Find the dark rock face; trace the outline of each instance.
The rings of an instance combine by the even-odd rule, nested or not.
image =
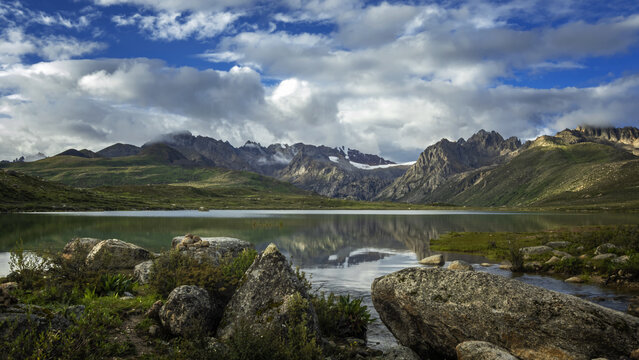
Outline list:
[[[86,262],[89,267],[96,269],[132,269],[140,263],[153,258],[153,256],[149,251],[134,244],[129,243],[116,239],[110,239],[101,241],[93,247],[87,256]]]
[[[117,143],[107,147],[97,152],[99,156],[107,158],[112,158],[130,156],[136,155],[140,153],[141,148],[133,145],[127,144]]]
[[[376,279],[372,286],[372,301],[382,320],[403,345],[410,347],[423,357],[455,358],[455,347],[460,343],[470,340],[486,341],[504,348],[521,359],[590,359],[602,356],[618,358],[628,356],[632,350],[639,348],[639,319],[571,296],[550,291],[498,276],[479,272],[462,272],[431,268],[409,268]]]
[[[246,241],[234,238],[226,237],[208,237],[200,238],[201,242],[206,242],[208,246],[191,246],[189,245],[183,246],[183,242],[186,237],[183,236],[173,237],[172,244],[172,249],[179,248],[181,253],[199,260],[202,259],[208,259],[214,264],[219,264],[220,260],[225,257],[237,257],[243,250],[253,248],[252,244]]]
[[[466,341],[456,346],[457,360],[516,360],[518,359],[504,349],[490,343],[481,341]]]
[[[268,327],[281,332],[285,337],[288,323],[292,315],[291,313],[298,304],[294,304],[295,299],[300,297],[306,302],[306,306],[303,310],[306,314],[308,328],[319,336],[317,318],[306,290],[284,256],[279,251],[275,245],[271,244],[256,259],[246,272],[244,281],[236,291],[224,310],[224,314],[217,332],[217,338],[227,338],[241,325],[248,326],[257,329]]]
[[[50,328],[54,330],[64,331],[71,323],[68,319],[58,314],[50,313],[52,312],[41,307],[32,305],[17,304],[7,308],[0,307],[0,337],[12,339],[27,331],[32,332],[40,332],[45,331]]]
[[[419,157],[416,163],[408,169],[404,175],[399,178],[390,186],[378,195],[377,199],[397,200],[409,202],[420,202],[427,198],[429,194],[445,181],[454,175],[488,166],[493,166],[504,162],[510,154],[521,148],[521,142],[514,137],[504,140],[499,133],[481,130],[466,141],[461,139],[454,143],[444,138],[439,142],[426,148]]]
[[[166,302],[159,311],[159,317],[163,326],[169,330],[172,334],[182,336],[195,336],[200,337],[205,335],[212,330],[212,321],[214,310],[218,310],[212,308],[208,292],[204,289],[191,285],[185,285],[175,288],[169,295]]]

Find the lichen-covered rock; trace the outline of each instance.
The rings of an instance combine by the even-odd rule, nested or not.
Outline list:
[[[610,252],[611,251],[618,249],[619,248],[615,245],[611,243],[605,243],[603,244],[598,246],[595,250],[595,255],[605,254]]]
[[[553,265],[560,262],[562,260],[556,256],[552,256],[550,259],[545,262],[545,264],[552,265]]]
[[[62,252],[62,256],[67,259],[70,259],[75,257],[86,258],[86,257],[95,245],[102,241],[101,239],[92,238],[88,238],[75,238],[73,239],[65,245]]]
[[[148,260],[137,264],[134,268],[134,276],[137,280],[139,284],[144,284],[148,283],[151,271],[153,264],[153,260]]]
[[[502,347],[521,359],[590,359],[603,355],[620,357],[629,355],[631,351],[639,347],[639,319],[624,313],[609,309],[575,297],[539,288],[519,281],[481,272],[464,272],[450,271],[434,268],[409,268],[375,279],[372,286],[372,297],[373,303],[383,322],[403,345],[411,348],[424,358],[433,355],[448,358],[454,358],[456,345],[467,340],[486,341]]]
[[[424,265],[441,266],[445,264],[444,258],[442,254],[437,254],[425,258],[419,261],[420,264]]]
[[[191,285],[184,285],[176,288],[170,293],[165,303],[160,310],[159,317],[163,326],[175,335],[187,337],[202,337],[212,330],[212,324],[213,311],[208,292],[204,289]]]
[[[41,332],[51,328],[51,329],[63,331],[72,324],[65,317],[38,306],[32,305],[17,304],[10,307],[1,309],[0,314],[0,338],[14,339],[24,332]]]
[[[304,285],[290,266],[285,256],[281,254],[274,244],[270,244],[256,259],[246,272],[244,279],[225,308],[223,317],[217,332],[217,337],[222,339],[230,336],[238,326],[248,326],[260,329],[267,327],[281,332],[286,337],[289,320],[299,312],[305,315],[308,327],[312,333],[319,335],[317,318]]]
[[[162,300],[157,300],[149,309],[145,314],[146,317],[150,319],[156,320],[160,320],[159,315],[160,311],[162,308],[163,304],[164,304]]]
[[[149,251],[134,244],[129,243],[116,239],[107,239],[99,242],[93,247],[87,256],[86,261],[88,267],[95,269],[132,269],[138,264],[142,262],[153,258],[153,255]]]
[[[466,341],[457,345],[456,350],[458,360],[517,360],[517,358],[504,349],[491,343],[482,341]]]
[[[623,264],[627,263],[630,259],[631,258],[627,255],[622,255],[622,256],[615,258],[612,259],[612,262],[616,264]]]
[[[172,248],[179,249],[181,253],[192,257],[199,260],[209,259],[214,264],[219,264],[220,260],[225,257],[234,257],[239,255],[243,250],[253,248],[252,244],[246,241],[234,238],[226,237],[206,237],[202,238],[196,237],[199,241],[191,242],[195,237],[192,235],[190,239],[188,236],[179,236],[172,239]],[[188,245],[182,242],[187,238]]]
[[[472,265],[462,260],[456,260],[452,262],[451,262],[448,267],[449,270],[464,271],[474,271],[474,269]]]
[[[519,250],[522,254],[527,255],[534,255],[543,254],[552,251],[553,249],[552,247],[544,245],[540,245],[542,246],[536,246],[520,248]]]
[[[386,350],[385,350],[383,354],[380,358],[380,360],[421,360],[419,356],[415,352],[409,348],[404,346],[395,346],[391,348]]]

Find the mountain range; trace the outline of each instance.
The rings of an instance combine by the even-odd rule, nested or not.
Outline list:
[[[580,207],[639,207],[639,129],[633,127],[617,128],[598,128],[585,126],[559,132],[553,136],[542,136],[524,143],[514,137],[504,139],[498,132],[481,130],[467,139],[452,141],[444,139],[426,148],[414,163],[397,164],[379,156],[341,147],[335,148],[298,143],[291,145],[274,144],[266,147],[251,141],[237,148],[227,142],[185,132],[164,135],[141,146],[118,143],[96,152],[70,149],[52,157],[32,162],[3,164],[16,170],[73,186],[83,187],[155,184],[186,184],[204,180],[192,175],[203,169],[225,169],[259,174],[263,179],[272,178],[326,197],[372,201],[388,201],[421,204],[443,203],[462,206],[555,207],[570,204]],[[121,176],[92,176],[106,169],[115,174],[121,171]],[[154,164],[156,173],[140,170],[150,163]],[[179,176],[180,171],[194,176]],[[103,170],[95,172],[96,166]]]

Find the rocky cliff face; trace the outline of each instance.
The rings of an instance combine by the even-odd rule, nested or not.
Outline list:
[[[455,142],[444,139],[434,145],[428,147],[419,157],[416,163],[391,185],[379,194],[376,198],[382,200],[391,200],[411,202],[419,202],[427,198],[430,193],[451,176],[472,170],[501,163],[522,146],[520,141],[514,137],[504,140],[501,135],[493,131],[489,132],[481,130],[467,140],[461,139]]]

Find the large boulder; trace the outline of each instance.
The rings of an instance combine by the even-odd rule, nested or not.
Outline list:
[[[224,314],[217,331],[217,338],[228,338],[240,326],[249,326],[256,330],[267,328],[279,331],[286,337],[289,321],[293,318],[305,314],[308,328],[314,335],[319,335],[317,318],[305,286],[292,269],[284,255],[282,255],[274,244],[270,244],[255,260],[246,272],[244,280],[236,291],[225,309]]]
[[[246,241],[234,238],[226,237],[207,237],[201,238],[188,234],[185,236],[179,236],[172,239],[172,249],[179,249],[181,253],[192,257],[199,260],[207,259],[211,260],[213,264],[219,264],[220,260],[225,257],[237,257],[243,250],[253,248],[252,244]]]
[[[212,329],[213,323],[212,324],[213,311],[208,292],[204,289],[191,285],[184,285],[176,288],[170,293],[166,301],[159,311],[159,317],[163,326],[175,335],[187,337],[202,337],[208,334]]]
[[[486,341],[502,347],[521,359],[591,359],[600,356],[618,357],[629,356],[630,352],[639,347],[639,319],[632,316],[591,303],[576,297],[539,288],[519,281],[481,272],[464,272],[450,271],[434,268],[409,268],[375,279],[372,286],[372,301],[382,320],[403,345],[410,347],[423,357],[436,356],[454,359],[456,344],[470,340]]]
[[[95,269],[132,269],[138,264],[142,262],[153,258],[153,254],[147,250],[136,245],[116,239],[109,239],[98,242],[87,255],[86,262],[89,267]]]
[[[65,259],[80,258],[85,259],[88,254],[92,249],[97,244],[103,240],[95,238],[88,238],[74,238],[63,247],[62,255]]]
[[[480,341],[466,341],[457,345],[456,350],[458,360],[516,360],[518,359],[504,349],[488,342]]]

